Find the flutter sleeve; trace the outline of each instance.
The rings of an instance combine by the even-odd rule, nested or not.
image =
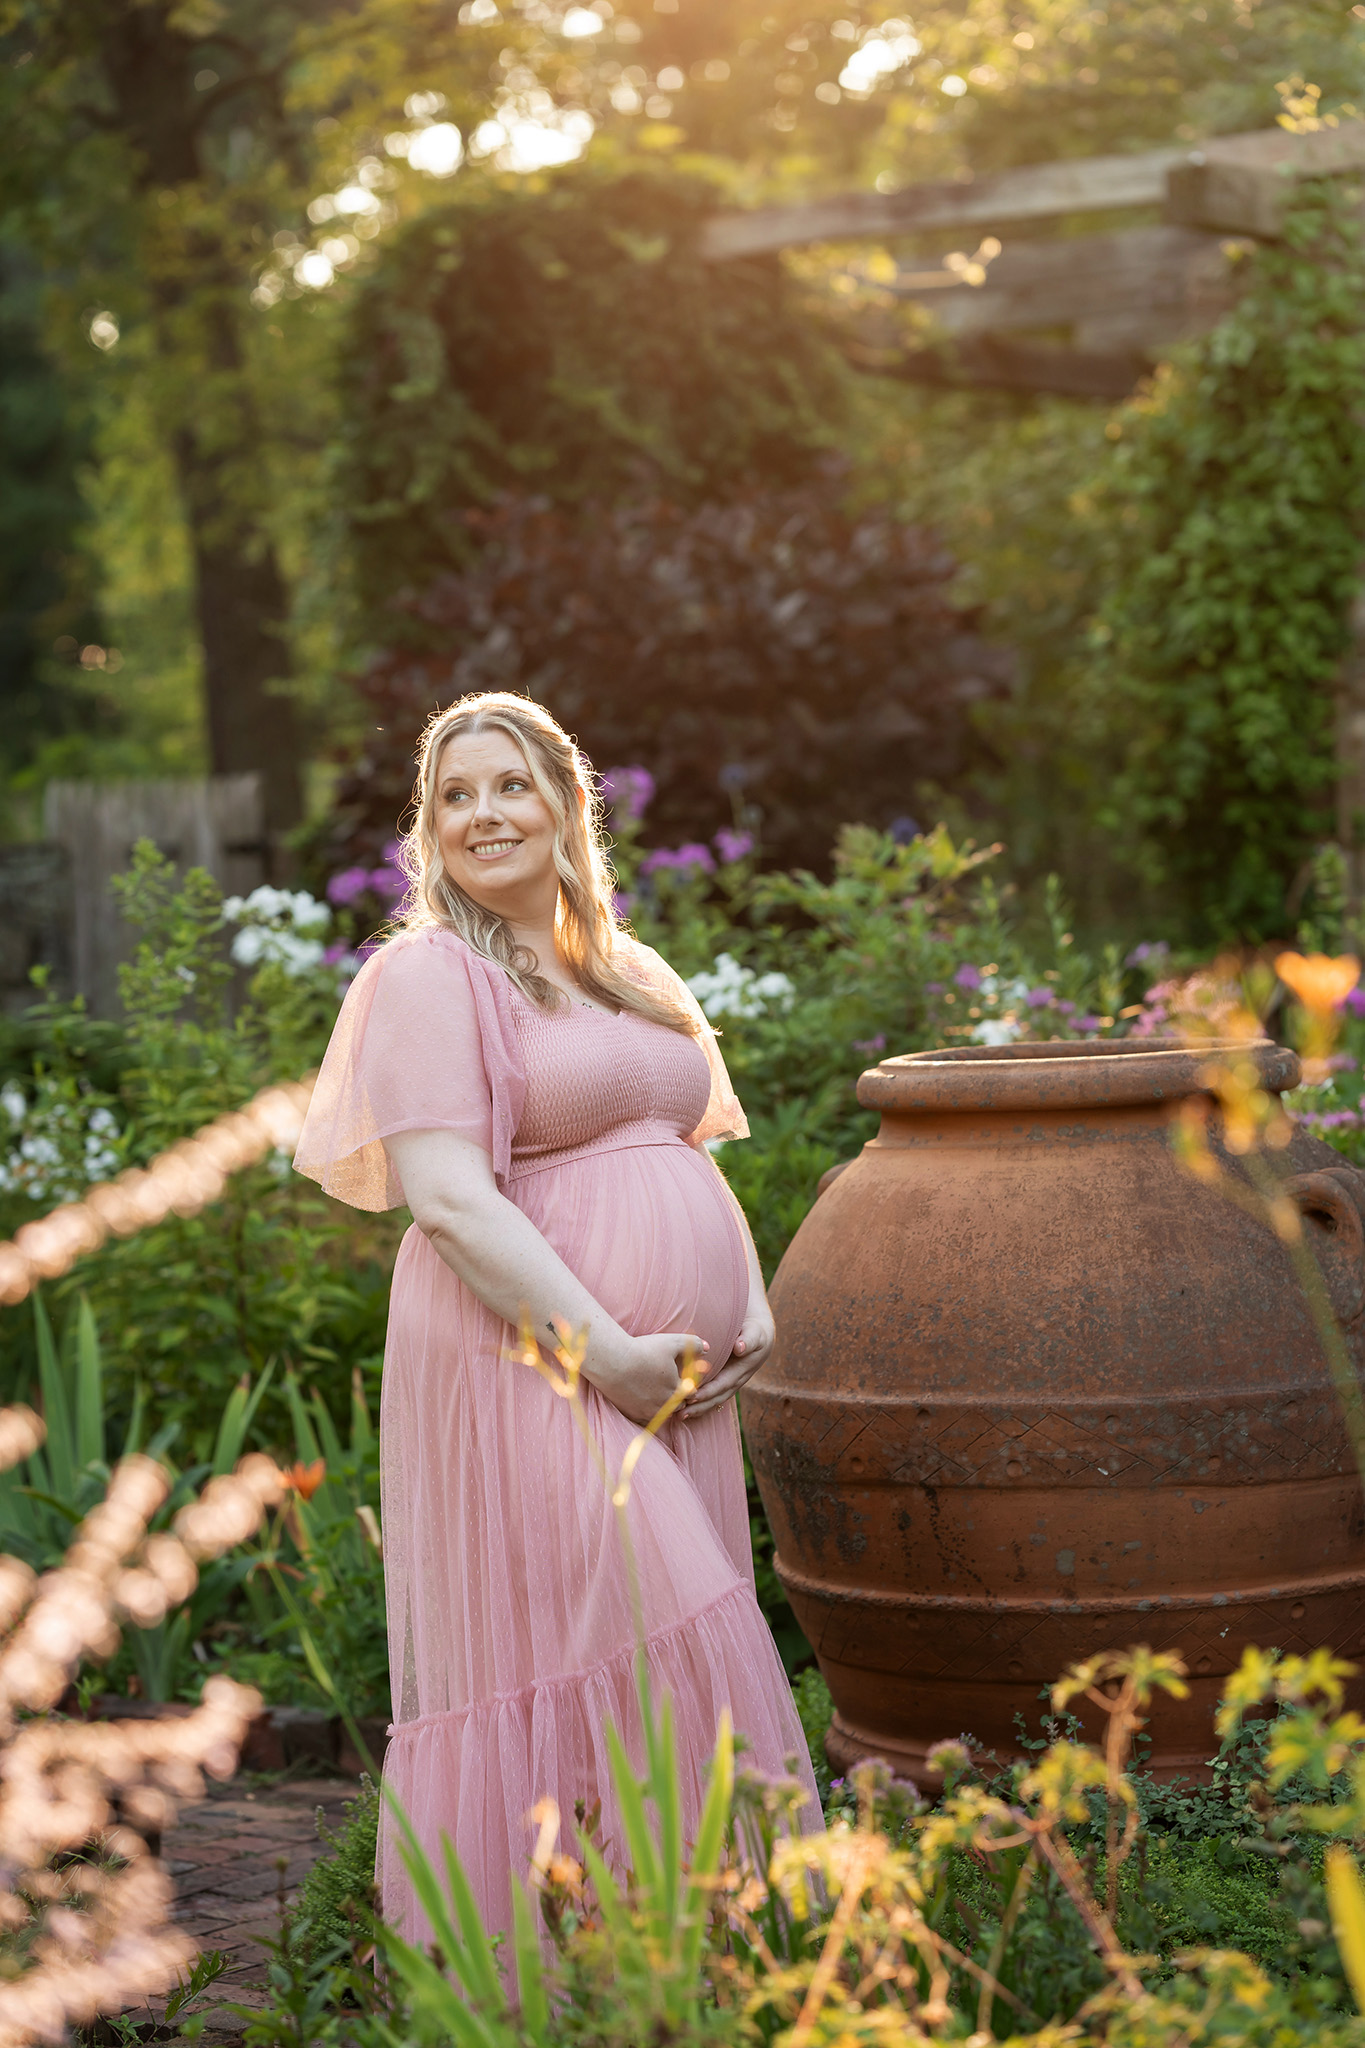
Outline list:
[[[703,1120],[688,1140],[695,1145],[714,1139],[741,1139],[749,1137],[749,1122],[731,1083],[715,1032],[692,991],[655,950],[633,939],[620,942],[627,951],[620,964],[629,968],[637,977],[677,1002],[695,1024],[697,1040],[706,1057],[711,1077],[710,1096]]]
[[[404,1191],[383,1141],[406,1130],[446,1130],[465,1135],[488,1151],[500,1180],[509,1172],[512,1136],[521,1113],[525,1086],[505,976],[450,933],[424,930],[397,936],[367,961],[347,993],[317,1079],[293,1163],[298,1171],[320,1182],[325,1192],[359,1209],[377,1211],[402,1205]]]

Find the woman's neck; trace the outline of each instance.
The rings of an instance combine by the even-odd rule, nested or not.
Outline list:
[[[557,947],[554,916],[547,919],[508,921],[510,931],[517,944],[526,948],[536,957],[536,971],[552,979],[564,971]]]

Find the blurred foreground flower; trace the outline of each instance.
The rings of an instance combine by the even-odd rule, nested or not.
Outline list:
[[[86,1658],[108,1659],[118,1647],[121,1619],[152,1627],[196,1590],[199,1565],[252,1534],[282,1488],[271,1460],[251,1455],[177,1515],[173,1532],[149,1533],[149,1522],[168,1494],[168,1477],[156,1461],[137,1454],[116,1467],[105,1498],[79,1525],[61,1566],[38,1579],[20,1559],[0,1556],[0,2048],[58,2042],[69,2030],[173,1988],[194,1962],[194,1943],[171,1923],[171,1880],[144,1838],[173,1824],[177,1800],[202,1797],[203,1775],[230,1777],[246,1728],[261,1706],[258,1694],[222,1676],[207,1681],[200,1706],[183,1719],[89,1725],[54,1717],[52,1710]],[[28,1409],[0,1409],[0,1466],[17,1464],[43,1441],[43,1424]]]

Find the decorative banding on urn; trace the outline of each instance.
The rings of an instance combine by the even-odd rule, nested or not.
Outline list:
[[[1003,1758],[1018,1754],[1016,1714],[1037,1730],[1040,1689],[1079,1656],[1140,1641],[1182,1652],[1191,1672],[1191,1699],[1158,1704],[1149,1730],[1162,1774],[1200,1768],[1213,1750],[1212,1709],[1245,1644],[1365,1655],[1365,1505],[1328,1373],[1282,1246],[1254,1217],[1187,1173],[1170,1150],[1169,1121],[1214,1052],[1151,1041],[963,1048],[886,1060],[859,1080],[859,1101],[882,1112],[879,1135],[825,1183],[773,1282],[778,1346],[743,1396],[746,1437],[776,1540],[776,1567],[835,1695],[830,1756],[843,1767],[871,1753],[918,1777],[936,1740],[970,1733]],[[1357,1358],[1365,1335],[1365,1177],[1301,1131],[1280,1158]],[[1267,1043],[1249,1049],[1267,1093],[1298,1083],[1294,1053]]]

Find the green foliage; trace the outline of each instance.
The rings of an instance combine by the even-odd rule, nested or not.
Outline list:
[[[1294,1810],[1248,1775],[1245,1833],[1193,1839],[1144,1831],[1120,1875],[1115,1941],[1097,1915],[1107,1873],[1082,1788],[1105,1784],[1105,1763],[1058,1725],[1033,1760],[989,1788],[969,1771],[930,1809],[875,1764],[856,1772],[856,1812],[819,1837],[790,1837],[792,1789],[727,1774],[724,1725],[696,1847],[685,1862],[678,1830],[678,1780],[667,1716],[645,1697],[647,1765],[640,1774],[613,1742],[611,1775],[629,1839],[627,1881],[603,1868],[591,1817],[552,1860],[543,1848],[527,1891],[515,1876],[516,1920],[501,1963],[448,1843],[439,1868],[419,1850],[395,1813],[409,1869],[437,1941],[431,1956],[378,1929],[383,1984],[358,1980],[353,1957],[368,1925],[372,1809],[362,1803],[330,1862],[317,1868],[284,1943],[290,1967],[276,1976],[278,2003],[254,2020],[252,2048],[292,2045],[306,2009],[313,2039],[374,2048],[391,2041],[479,2043],[479,2048],[630,2048],[645,2040],[680,2044],[786,2042],[800,2008],[807,2039],[823,2048],[908,2048],[935,2039],[1011,2040],[1021,2048],[1179,2048],[1221,2042],[1244,2048],[1360,2048],[1365,2022],[1354,2014],[1329,1919],[1365,1982],[1365,1895],[1347,1857],[1323,1879],[1322,1849],[1294,1832]],[[1330,1660],[1278,1660],[1252,1655],[1228,1712],[1270,1684],[1286,1709],[1254,1754],[1292,1738],[1334,1753]],[[828,1718],[828,1696],[812,1676],[797,1691],[811,1733]],[[1109,1663],[1154,1668],[1148,1651]],[[1358,1741],[1341,1767],[1358,1768]],[[539,1908],[539,1943],[527,1907]]]
[[[305,1955],[316,1960],[347,1952],[358,1960],[374,1943],[375,1867],[381,1799],[371,1779],[365,1777],[341,1827],[334,1832],[326,1829],[319,1812],[318,1833],[330,1851],[316,1861],[301,1887],[291,1915],[294,1940]]]
[[[236,1176],[210,1208],[108,1244],[51,1291],[59,1305],[84,1291],[103,1335],[110,1397],[125,1415],[140,1383],[159,1424],[182,1424],[181,1456],[205,1459],[232,1389],[245,1372],[254,1382],[269,1364],[295,1369],[323,1387],[336,1415],[345,1416],[354,1366],[376,1372],[382,1352],[389,1268],[397,1233],[390,1218],[361,1221],[296,1176],[282,1153]],[[244,1001],[234,1006],[220,891],[207,873],[192,870],[177,887],[169,863],[144,842],[116,887],[140,942],[122,974],[123,1028],[91,1026],[79,1006],[46,1002],[15,1027],[9,1053],[12,1073],[60,1158],[61,1183],[38,1197],[0,1196],[6,1234],[57,1196],[81,1192],[91,1113],[110,1109],[118,1123],[113,1164],[139,1164],[275,1080],[293,1079],[317,1065],[335,1016],[340,990],[330,969],[290,972],[286,959],[265,957]],[[15,1386],[33,1370],[26,1320],[9,1311],[0,1317],[0,1376]],[[281,1434],[290,1429],[282,1373],[269,1387],[262,1422]]]
[[[394,239],[357,301],[345,363],[339,497],[349,508],[358,591],[367,624],[423,644],[423,617],[391,615],[392,598],[407,587],[423,591],[473,545],[458,513],[511,488],[529,489],[564,504],[610,502],[654,484],[680,503],[732,496],[757,474],[776,489],[805,477],[836,431],[842,401],[833,359],[775,259],[709,265],[695,247],[700,223],[717,205],[714,186],[661,169],[611,177],[582,168],[526,194],[493,187],[421,218]]]
[[[294,1499],[255,1553],[245,1608],[215,1632],[211,1652],[231,1676],[258,1685],[269,1702],[340,1708],[356,1717],[389,1716],[391,1711],[384,1583],[379,1535],[379,1449],[359,1372],[354,1374],[349,1437],[344,1445],[328,1408],[319,1395],[304,1396],[292,1374],[285,1381],[296,1455]],[[319,1681],[318,1663],[333,1677],[326,1686]]]
[[[1359,526],[1365,507],[1365,439],[1354,425],[1365,402],[1365,345],[1355,311],[1365,282],[1365,252],[1348,195],[1320,186],[1296,196],[1281,242],[1258,251],[1242,303],[1207,338],[1180,351],[1151,391],[1120,415],[1122,438],[1102,508],[1118,531],[1118,579],[1099,621],[1092,682],[1127,733],[1127,754],[1104,811],[1111,830],[1135,842],[1134,853],[1174,894],[1191,931],[1201,938],[1273,936],[1285,928],[1287,888],[1325,825],[1332,774],[1333,676],[1347,640],[1349,608],[1359,576]]]

